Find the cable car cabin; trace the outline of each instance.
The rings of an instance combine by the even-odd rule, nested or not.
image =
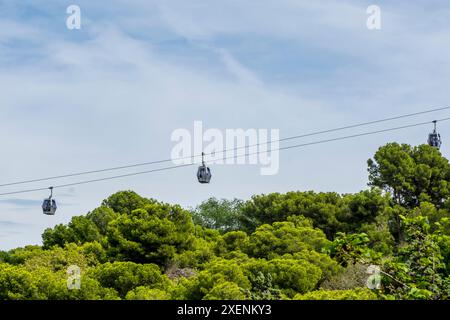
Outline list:
[[[199,166],[197,174],[198,182],[204,184],[209,183],[211,179],[211,172],[210,168],[206,166],[204,158],[205,156],[204,152],[202,152],[202,164],[203,165]]]
[[[199,166],[197,174],[198,182],[203,184],[208,183],[210,182],[212,174],[211,176],[211,173],[210,168],[203,164],[202,166]]]
[[[47,215],[54,215],[56,211],[57,207],[56,202],[54,199],[45,199],[42,205],[43,213]]]
[[[433,147],[440,149],[442,142],[441,138],[439,133],[437,133],[436,126],[437,121],[435,120],[433,121],[434,127],[434,128],[433,132],[429,134],[428,139],[428,144]]]
[[[440,148],[442,143],[441,138],[439,133],[433,132],[434,133],[430,133],[428,139],[428,144],[433,147]]]

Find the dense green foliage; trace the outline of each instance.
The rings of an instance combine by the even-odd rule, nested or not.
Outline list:
[[[144,198],[131,191],[118,192],[107,199],[100,206],[84,216],[73,217],[67,225],[58,225],[43,232],[43,246],[29,246],[0,253],[0,299],[118,299],[141,300],[170,299],[263,299],[328,300],[353,299],[357,300],[380,299],[448,299],[450,295],[450,165],[438,150],[425,145],[414,147],[392,143],[380,148],[368,164],[370,189],[353,194],[302,192],[275,193],[255,196],[247,201],[210,199],[190,211],[180,207]],[[79,289],[69,289],[70,275],[66,270],[75,264],[81,271]]]

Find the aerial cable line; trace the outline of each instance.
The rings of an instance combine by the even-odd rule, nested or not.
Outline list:
[[[340,127],[293,136],[283,138],[266,142],[261,142],[256,144],[237,147],[209,153],[203,155],[213,156],[217,153],[223,153],[259,146],[263,144],[270,144],[276,142],[282,142],[317,135],[339,131],[365,126],[410,117],[450,109],[450,107],[443,107],[402,115],[366,122]],[[131,168],[158,164],[180,160],[184,160],[192,158],[198,158],[203,156],[200,154],[198,155],[188,156],[176,158],[165,159],[128,165],[119,166],[95,170],[79,172],[61,175],[33,179],[0,184],[1,187],[32,183],[66,178],[84,175],[127,169]]]
[[[144,174],[162,171],[179,168],[184,167],[192,166],[195,164],[193,163],[189,164],[180,165],[165,167],[151,170],[132,173],[120,175],[109,177],[95,179],[82,181],[78,182],[59,185],[52,186],[53,189],[62,188],[97,182],[116,179]],[[46,190],[50,188],[46,187],[44,188],[39,188],[12,192],[2,193],[1,192],[0,196],[34,192]]]
[[[299,144],[282,147],[263,151],[250,152],[240,155],[235,155],[221,158],[224,160],[235,158],[245,157],[257,154],[286,150],[319,144],[355,138],[365,136],[382,133],[399,130],[430,124],[430,120],[426,122],[424,122],[401,126],[356,134],[334,138]],[[97,182],[110,180],[133,176],[174,169],[192,166],[196,163],[191,163],[189,164],[177,165],[150,170],[126,174],[83,181],[53,186],[52,189],[62,188],[86,184]],[[4,193],[0,193],[0,196],[17,194],[35,192],[50,189],[47,187],[45,188],[38,188]],[[433,121],[441,122],[450,120],[450,117]]]

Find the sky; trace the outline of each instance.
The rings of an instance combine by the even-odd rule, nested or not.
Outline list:
[[[177,129],[193,130],[194,121],[202,121],[205,129],[279,129],[280,138],[441,107],[450,106],[450,4],[446,0],[398,1],[208,0],[131,0],[127,1],[49,0],[0,0],[0,184],[18,181],[170,158],[174,144],[170,135]],[[210,185],[201,185],[196,180],[196,167],[190,167],[54,190],[59,209],[55,216],[43,216],[40,206],[48,191],[0,196],[0,250],[41,243],[41,234],[46,228],[70,221],[71,217],[85,214],[100,205],[103,199],[120,190],[133,190],[143,196],[187,207],[194,207],[210,197],[247,199],[256,194],[307,190],[353,193],[367,188],[367,161],[381,145],[394,141],[416,145],[426,142],[431,127],[420,127],[280,152],[280,167],[277,175],[261,175],[258,165],[212,165],[213,178]],[[450,111],[298,140],[292,143],[301,143],[447,117]],[[0,193],[74,182],[158,168],[150,166],[93,175],[0,188]],[[68,5],[78,5],[81,10],[81,29],[69,30],[66,25]],[[381,8],[381,30],[368,30],[366,23],[369,16],[366,11],[371,4]],[[442,154],[448,155],[450,131],[446,122],[438,127],[443,139]]]

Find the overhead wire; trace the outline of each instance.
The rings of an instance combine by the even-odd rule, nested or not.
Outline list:
[[[240,146],[222,150],[217,152],[222,153],[259,146],[262,144],[269,144],[277,142],[283,142],[302,138],[345,130],[369,125],[401,119],[449,109],[450,107],[439,107],[441,108],[436,108],[412,113],[396,116],[350,125],[324,130],[298,135],[287,137],[266,142],[262,142],[246,146]],[[114,171],[158,164],[175,161],[201,157],[201,154],[197,155],[151,161],[147,162],[133,164],[113,167],[87,171],[84,171],[66,174],[19,181],[11,182],[0,184],[0,187],[4,187],[16,185],[27,184],[37,182],[47,181],[85,175]],[[210,156],[215,154],[212,152],[204,155]]]
[[[416,127],[432,123],[429,121],[407,125],[390,128],[367,132],[339,137],[321,140],[299,144],[275,148],[273,149],[246,153],[241,155],[235,155],[221,158],[224,160],[235,158],[246,157],[263,153],[286,150],[308,146],[343,140],[364,136],[382,133]],[[55,189],[68,187],[91,183],[116,179],[133,176],[169,170],[185,167],[193,166],[196,163],[188,163],[190,164],[185,164],[166,167],[144,171],[137,172],[101,178],[82,181],[58,185],[52,186]],[[50,188],[45,188],[28,189],[10,192],[0,193],[0,196],[18,194],[47,190]],[[434,120],[438,122],[449,121],[450,117]],[[264,144],[271,144],[271,142],[267,142]],[[226,153],[223,149],[221,152]],[[251,146],[245,146],[248,148]]]

